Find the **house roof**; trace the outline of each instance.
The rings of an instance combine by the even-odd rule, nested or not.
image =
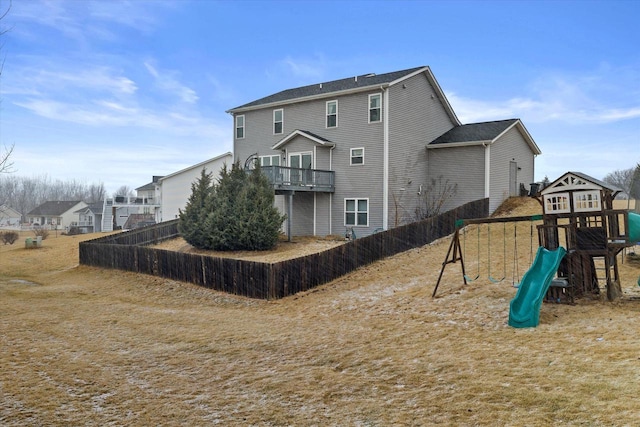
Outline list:
[[[518,127],[534,154],[541,154],[541,151],[527,130],[519,119],[502,120],[467,124],[454,127],[428,144],[427,148],[438,148],[473,145],[484,145],[491,144],[513,127]]]
[[[93,203],[76,211],[73,212],[76,213],[90,212],[94,214],[102,214],[103,210],[103,206],[104,206],[102,202],[97,202],[99,203]]]
[[[19,217],[22,215],[18,211],[6,205],[0,205],[0,217]]]
[[[300,130],[296,129],[273,146],[272,149],[278,149],[285,145],[290,141],[297,136],[302,136],[307,138],[320,145],[332,147],[336,145],[329,140],[325,138],[306,130]]]
[[[58,216],[63,214],[78,205],[82,201],[48,201],[35,208],[26,215],[28,216]]]
[[[417,74],[424,73],[427,77],[454,123],[460,123],[456,115],[428,66],[421,66],[408,69],[380,74],[371,73],[320,83],[284,90],[228,110],[227,112],[234,114],[257,109],[284,105],[296,102],[329,97],[383,88],[397,84]]]
[[[539,193],[546,194],[569,190],[594,188],[598,187],[611,192],[615,195],[623,191],[622,189],[614,185],[606,183],[581,172],[570,171],[564,174],[552,182],[544,189]]]
[[[153,176],[152,178],[152,182],[144,185],[135,189],[136,191],[140,191],[155,190],[155,187],[158,182],[164,177],[162,176]]]
[[[228,157],[233,161],[233,155],[230,151],[220,155],[192,166],[183,169],[160,178],[160,182],[167,179],[183,173],[197,168],[200,169],[208,163]]]

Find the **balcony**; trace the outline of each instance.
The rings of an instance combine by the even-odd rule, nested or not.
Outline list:
[[[118,207],[125,207],[140,206],[159,207],[160,203],[159,199],[152,197],[116,196],[114,198],[110,198],[106,199],[106,205],[112,205]]]
[[[275,190],[277,195],[289,191],[324,192],[329,192],[331,193],[335,191],[334,178],[335,171],[297,168],[278,166],[263,166],[261,169]]]

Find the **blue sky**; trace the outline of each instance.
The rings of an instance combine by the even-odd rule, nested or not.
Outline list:
[[[379,74],[428,64],[463,123],[519,117],[544,153],[536,159],[536,180],[547,176],[552,180],[572,169],[600,178],[613,170],[631,168],[640,160],[640,1],[289,1],[148,1],[14,0],[8,16],[0,23],[5,30],[0,55],[5,59],[0,86],[0,145],[15,145],[13,160],[16,175],[103,182],[109,193],[123,185],[135,188],[150,182],[152,175],[165,175],[232,150],[232,121],[226,110],[287,88],[374,72]],[[0,0],[3,11],[10,0]]]

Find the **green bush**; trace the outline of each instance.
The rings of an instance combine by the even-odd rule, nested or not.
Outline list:
[[[197,248],[227,251],[240,250],[268,250],[276,245],[284,218],[274,206],[274,191],[257,164],[254,170],[248,173],[240,167],[239,163],[235,163],[230,170],[224,165],[217,183],[212,182],[211,176],[203,170],[201,176],[192,186],[192,192],[184,212],[180,212],[179,229],[186,241]]]
[[[13,231],[8,231],[0,233],[0,238],[5,245],[9,244],[11,245],[15,243],[18,239],[19,238],[19,234],[17,232]]]

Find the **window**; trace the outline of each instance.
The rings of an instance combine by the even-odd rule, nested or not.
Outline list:
[[[570,213],[569,197],[569,193],[555,193],[557,194],[544,195],[545,206],[545,213]]]
[[[270,155],[266,156],[261,156],[260,159],[260,164],[262,167],[267,166],[280,166],[280,155]]]
[[[243,139],[245,134],[244,130],[245,126],[245,117],[244,115],[240,115],[236,117],[236,131],[235,133],[236,139]]]
[[[369,96],[369,123],[377,122],[381,122],[381,107],[382,109],[381,100],[381,94],[373,94]]]
[[[274,134],[282,134],[283,132],[283,111],[282,109],[278,109],[273,111],[273,124]]]
[[[345,199],[345,226],[368,226],[368,199]]]
[[[352,148],[350,151],[350,164],[353,165],[359,165],[364,164],[364,148]]]
[[[600,196],[599,191],[583,191],[574,193],[574,210],[577,212],[594,211],[601,210],[600,200]]]
[[[328,128],[337,127],[338,101],[328,101],[326,104],[326,127]]]

